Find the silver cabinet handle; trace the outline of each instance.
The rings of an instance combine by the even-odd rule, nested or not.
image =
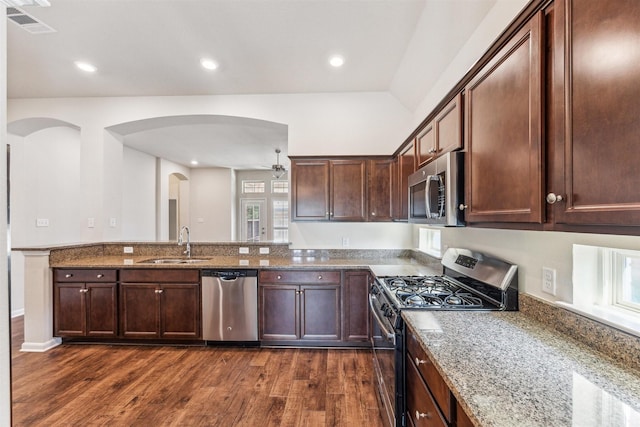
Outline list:
[[[277,279],[279,280],[283,278],[282,277],[281,275],[277,275]]]
[[[97,274],[97,278],[103,278],[104,276],[104,274]]]
[[[80,289],[79,292],[82,293],[87,293],[88,291],[88,289]]]
[[[431,413],[420,413],[417,409],[415,414],[416,420],[420,420],[420,418],[432,419]]]
[[[563,200],[563,198],[561,195],[557,195],[554,193],[548,193],[546,197],[546,202],[551,205],[557,202],[559,202]]]
[[[65,278],[69,278],[73,277],[73,274],[65,274]]]
[[[158,289],[154,291],[156,292],[155,293],[159,294],[163,293],[163,290],[162,289]]]
[[[418,366],[422,364],[426,364],[428,362],[425,360],[420,359],[417,357],[416,356],[415,361],[416,365]]]
[[[433,154],[437,153],[437,150],[434,148],[430,149],[428,152],[429,154]]]
[[[371,215],[374,216],[377,214],[374,212],[372,212]]]
[[[463,211],[468,208],[468,205],[462,204],[461,203],[458,207],[459,210],[462,211]]]

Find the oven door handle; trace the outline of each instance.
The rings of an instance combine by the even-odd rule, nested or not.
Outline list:
[[[395,333],[392,332],[385,326],[387,322],[384,321],[380,316],[373,302],[376,297],[369,293],[369,304],[372,312],[383,334],[387,340],[392,341],[395,347]]]

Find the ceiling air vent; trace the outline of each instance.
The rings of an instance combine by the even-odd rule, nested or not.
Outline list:
[[[12,22],[27,31],[33,34],[43,34],[56,32],[56,30],[20,9],[16,7],[7,7],[7,18]]]

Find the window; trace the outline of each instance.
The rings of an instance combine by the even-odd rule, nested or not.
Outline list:
[[[441,243],[441,232],[439,229],[429,228],[424,227],[419,229],[419,237],[418,248],[419,250],[437,258],[442,258]]]
[[[288,231],[289,209],[287,200],[273,200],[273,242],[288,242]]]
[[[609,248],[610,256],[610,275],[612,294],[612,304],[621,308],[640,312],[640,253],[632,251],[613,250]]]
[[[264,193],[265,191],[265,182],[263,181],[252,181],[246,180],[248,181],[242,181],[242,192],[245,193]]]
[[[289,187],[289,182],[285,180],[273,180],[275,181],[271,181],[272,187],[272,193],[288,193]]]
[[[561,306],[585,316],[640,337],[640,251],[573,244],[573,299],[572,303],[558,302]]]

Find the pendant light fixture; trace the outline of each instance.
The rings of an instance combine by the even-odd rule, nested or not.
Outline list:
[[[277,157],[277,159],[276,164],[272,165],[272,174],[275,179],[280,179],[286,172],[286,170],[284,166],[280,164],[279,157],[280,152],[281,154],[281,150],[279,148],[275,150]]]

